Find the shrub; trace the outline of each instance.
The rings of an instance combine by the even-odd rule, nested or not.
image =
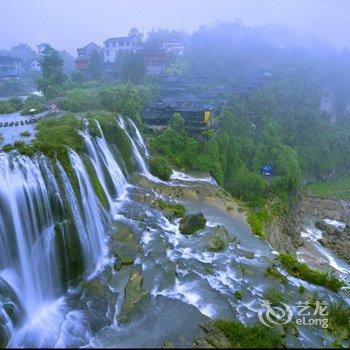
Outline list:
[[[241,300],[243,299],[243,293],[242,291],[238,291],[238,290],[234,292],[234,297],[235,295],[236,299]]]
[[[54,117],[41,120],[36,127],[37,131],[36,138],[33,144],[34,144],[35,148],[52,158],[56,155],[66,150],[67,146],[78,152],[83,152],[85,149],[84,143],[82,138],[79,134],[79,130],[83,127],[82,121],[71,115],[66,115],[61,117]]]
[[[5,114],[12,113],[21,109],[23,105],[23,104],[20,98],[16,97],[12,97],[12,98],[6,101],[0,101],[0,113]]]
[[[344,281],[337,278],[333,273],[320,272],[309,268],[306,264],[298,262],[296,258],[288,254],[280,254],[278,258],[288,272],[302,279],[314,284],[324,286],[335,292],[339,291],[339,289],[346,285]]]
[[[99,100],[98,99],[97,94],[94,90],[90,90],[86,89],[76,88],[77,89],[70,90],[67,94],[59,103],[62,110],[73,112],[77,112],[84,111],[95,110],[100,108]]]
[[[171,180],[170,179],[170,177],[172,173],[169,163],[164,157],[160,156],[156,156],[151,158],[149,164],[150,168],[150,172],[155,176],[156,176],[165,181]]]
[[[274,331],[262,325],[258,325],[248,326],[236,321],[218,320],[214,323],[217,328],[219,328],[229,340],[231,344],[232,348],[279,348],[283,347],[283,343],[282,336],[273,332]]]
[[[342,302],[331,305],[329,309],[328,320],[328,329],[334,334],[342,336],[348,340],[350,336],[350,309]]]
[[[274,288],[270,288],[266,290],[264,294],[264,298],[270,301],[272,305],[273,304],[277,304],[285,301],[285,297],[283,293],[280,291]]]
[[[3,146],[2,149],[3,152],[9,152],[13,150],[14,148],[15,147],[11,144],[7,144]]]
[[[46,101],[44,97],[33,95],[32,95],[28,97],[27,98],[24,103],[22,112],[20,113],[23,115],[33,114],[43,112],[46,108]],[[35,112],[31,112],[31,110],[35,110]]]
[[[254,211],[249,211],[247,218],[248,223],[251,227],[253,233],[263,239],[265,239],[266,235],[264,227],[264,222],[266,222],[266,212],[264,211],[258,211],[260,212]]]
[[[24,131],[20,133],[20,136],[23,137],[30,137],[31,135],[32,134],[28,131]]]

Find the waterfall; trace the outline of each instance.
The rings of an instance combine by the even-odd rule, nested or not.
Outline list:
[[[129,134],[124,120],[122,116],[120,116],[118,120],[118,124],[125,132],[131,143],[132,147],[133,154],[135,158],[141,173],[147,176],[150,175],[147,165],[134,141]],[[141,135],[140,136],[141,141],[142,139],[142,144],[144,145]],[[134,125],[135,129],[138,131],[136,126]]]
[[[146,157],[149,157],[149,153],[145,144],[142,136],[140,132],[133,121],[130,119],[129,118],[129,122],[133,129],[134,129],[137,139],[137,141],[139,145],[143,150],[145,154]]]
[[[71,209],[74,222],[78,233],[83,255],[86,272],[92,273],[103,264],[103,260],[106,254],[106,232],[108,229],[108,223],[107,216],[102,207],[92,187],[86,170],[81,159],[78,154],[71,150],[69,156],[73,168],[78,181],[79,189],[82,199],[81,204],[82,208],[80,209],[76,196],[68,177],[60,165],[60,171],[66,192],[67,198]]]
[[[127,182],[121,168],[112,154],[99,123],[96,119],[96,124],[100,132],[101,136],[94,139],[88,132],[80,132],[83,138],[87,149],[88,156],[93,164],[100,182],[108,199],[110,205],[112,208],[112,199],[109,193],[108,183],[112,182],[114,197],[121,196],[125,191],[127,184]]]
[[[1,251],[0,258],[0,275],[16,295],[26,316],[34,314],[40,305],[57,297],[62,291],[62,285],[58,265],[58,252],[54,235],[54,219],[51,207],[51,197],[57,197],[58,193],[48,193],[51,187],[58,188],[45,157],[31,159],[24,156],[16,156],[0,153],[0,247]],[[45,176],[50,178],[51,185],[47,186],[45,182]]]

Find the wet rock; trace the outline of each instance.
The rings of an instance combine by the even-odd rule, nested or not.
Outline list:
[[[317,221],[315,224],[316,228],[317,228],[322,231],[329,235],[334,235],[341,236],[342,234],[342,230],[339,229],[322,221]]]
[[[205,248],[206,250],[214,252],[222,251],[226,249],[227,249],[228,245],[229,234],[224,226],[220,226],[218,225],[210,230],[210,232],[206,235],[204,240]]]
[[[140,248],[139,243],[139,239],[135,235],[133,231],[129,226],[119,223],[114,226],[114,230],[112,234],[112,241],[111,248],[113,256],[116,258],[114,266],[116,270],[120,270],[122,266],[127,265],[132,265]]]
[[[237,249],[237,254],[239,254],[239,255],[244,257],[248,259],[254,259],[255,255],[253,251],[249,251],[238,248]]]
[[[133,264],[134,260],[132,256],[126,251],[122,249],[118,249],[114,251],[114,255],[116,258],[116,260],[114,264],[114,268],[118,271],[120,270],[123,265],[129,265]]]
[[[116,297],[115,293],[111,292],[107,282],[104,278],[97,277],[93,279],[85,282],[84,282],[82,286],[83,290],[80,299],[80,303],[85,304],[85,308],[89,311],[92,319],[91,328],[106,326],[111,320],[106,319],[106,315],[108,315],[110,310],[114,310],[116,302]]]
[[[185,208],[183,205],[174,203],[168,203],[160,199],[155,199],[157,200],[152,201],[152,203],[156,208],[160,209],[169,220],[173,220],[177,218],[182,217],[185,215]]]
[[[179,228],[181,233],[189,235],[194,233],[202,229],[206,226],[206,220],[203,214],[201,213],[196,213],[198,214],[188,215],[181,219]]]
[[[200,325],[200,327],[203,331],[205,334],[202,338],[197,338],[194,342],[194,347],[197,348],[231,348],[231,344],[229,340],[224,334],[223,332],[216,327],[210,322],[203,324]]]
[[[127,283],[124,290],[124,302],[117,320],[121,323],[127,322],[131,313],[137,309],[137,306],[140,302],[147,294],[142,288],[143,278],[139,271],[134,270],[131,274]]]

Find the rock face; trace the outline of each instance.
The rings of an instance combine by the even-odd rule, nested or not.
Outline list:
[[[349,254],[350,248],[350,202],[340,200],[314,197],[310,195],[304,194],[301,201],[300,208],[301,217],[312,217],[317,219],[315,227],[323,232],[323,238],[318,242],[325,247],[332,250],[340,258],[350,262],[350,258]],[[326,223],[325,219],[333,220],[345,223],[346,226],[343,230],[337,227]]]
[[[143,291],[142,286],[143,278],[139,271],[134,270],[131,274],[127,283],[124,290],[124,302],[117,320],[121,323],[124,323],[128,321],[130,315],[137,307],[140,302],[147,294],[147,293]]]
[[[129,226],[119,223],[114,227],[115,231],[112,234],[112,248],[111,248],[113,256],[116,258],[114,265],[115,269],[119,271],[123,265],[129,265],[133,264],[135,258],[139,250],[139,241],[135,236],[132,230]]]
[[[201,213],[196,213],[198,214],[188,215],[181,219],[179,228],[181,233],[184,234],[189,235],[194,233],[202,229],[206,226],[206,220],[203,214]]]
[[[222,226],[216,226],[215,228],[211,229],[211,230],[206,236],[204,240],[205,242],[205,249],[209,251],[216,252],[225,250],[228,246],[229,241],[228,243],[229,236],[227,230]]]
[[[319,241],[323,246],[332,250],[341,258],[345,260],[350,263],[350,258],[349,254],[350,250],[350,228],[348,225],[342,230],[335,227],[327,224],[323,222],[316,222],[316,227],[324,232],[323,237]]]
[[[211,323],[213,322],[208,322],[204,324],[201,324],[200,326],[205,336],[195,339],[193,346],[195,348],[225,348],[227,349],[232,347],[230,342],[228,338],[224,335],[224,333],[217,328]]]

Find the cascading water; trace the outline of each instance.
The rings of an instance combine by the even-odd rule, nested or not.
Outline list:
[[[110,193],[108,183],[112,182],[113,192],[113,197],[121,196],[125,191],[127,184],[126,179],[119,165],[113,156],[104,136],[102,129],[96,119],[96,124],[99,130],[101,137],[96,137],[95,139],[87,132],[80,132],[83,138],[86,146],[88,155],[93,164],[100,182],[108,199],[110,207],[113,207],[112,199],[109,193]]]
[[[44,159],[37,158],[33,160],[22,156],[11,157],[0,153],[0,203],[1,209],[0,226],[1,248],[0,263],[1,275],[12,288],[19,293],[18,297],[27,314],[35,311],[39,305],[45,301],[55,298],[61,290],[61,283],[57,266],[57,249],[54,237],[54,220],[51,208],[50,197],[44,178],[43,171],[47,171],[48,176],[52,179],[52,175]]]
[[[149,157],[149,153],[145,144],[142,136],[140,132],[133,121],[130,119],[129,118],[129,122],[133,129],[134,129],[136,137],[137,137],[137,141],[140,146],[143,150],[145,154],[146,157]]]
[[[60,204],[61,198],[56,190],[58,187],[45,157],[37,157],[33,159],[22,156],[8,155],[1,153],[0,158],[0,243],[0,277],[8,287],[12,298],[12,305],[17,304],[17,309],[22,310],[21,326],[31,320],[43,306],[55,300],[63,291],[60,269],[58,248],[54,230],[55,221],[52,206],[56,200],[56,205]],[[12,327],[7,327],[12,334],[12,345],[16,345],[16,330]],[[8,325],[11,324],[9,316],[2,312],[2,317]],[[0,294],[4,291],[0,290]]]
[[[140,170],[143,175],[149,176],[150,174],[147,165],[134,141],[129,134],[126,126],[125,121],[121,115],[118,120],[118,124],[125,132],[130,141],[132,148],[133,154]],[[142,142],[143,146],[144,144],[141,135],[140,135]],[[138,130],[134,124],[134,126],[138,132]]]
[[[90,182],[87,172],[80,157],[74,151],[70,151],[69,156],[72,165],[78,180],[80,193],[82,198],[82,218],[80,215],[76,215],[78,210],[76,199],[72,198],[70,200],[75,213],[74,218],[79,235],[79,239],[83,249],[85,267],[89,273],[93,273],[95,269],[101,266],[104,257],[106,253],[106,232],[108,228],[107,221],[107,216],[98,200]],[[71,197],[72,193],[69,182],[65,181],[67,192],[67,196]],[[64,176],[64,172],[63,174],[64,180],[68,180]]]

